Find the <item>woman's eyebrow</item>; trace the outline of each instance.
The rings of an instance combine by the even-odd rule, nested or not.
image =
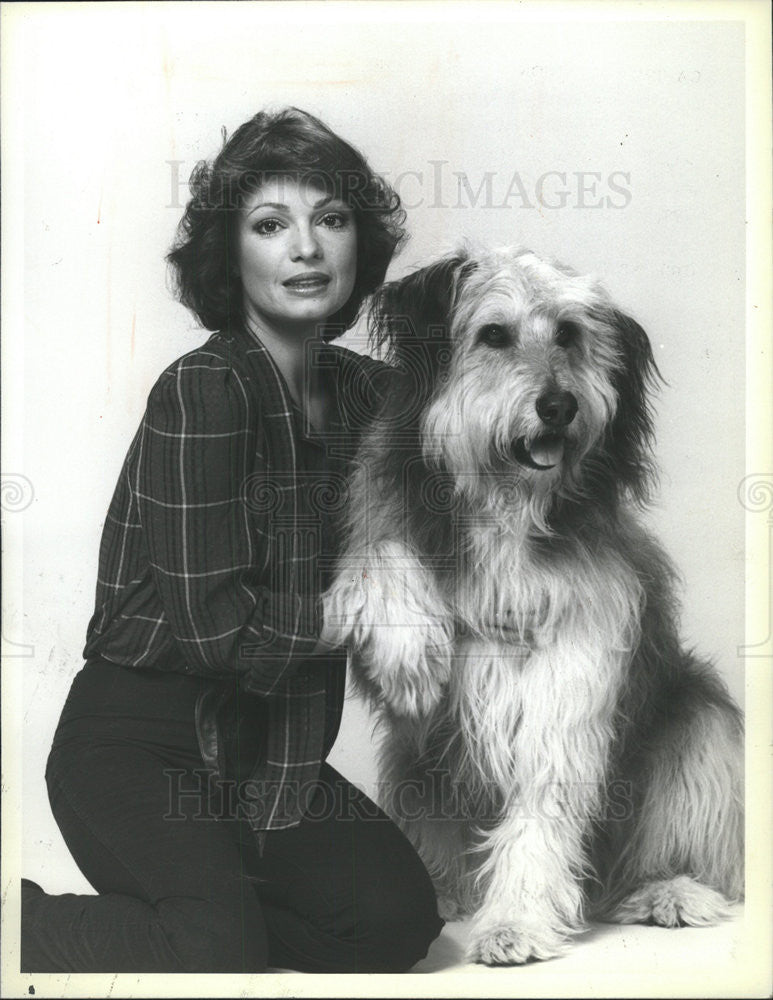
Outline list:
[[[317,210],[326,206],[332,203],[338,204],[343,209],[348,209],[348,205],[343,200],[338,198],[334,195],[323,195],[320,200],[308,206],[312,210]],[[285,211],[289,211],[289,207],[286,204],[274,202],[261,202],[251,208],[247,214],[249,216],[259,209],[266,208]]]
[[[280,203],[272,202],[264,202],[253,206],[247,214],[249,215],[261,208],[268,208],[289,211],[288,206]]]

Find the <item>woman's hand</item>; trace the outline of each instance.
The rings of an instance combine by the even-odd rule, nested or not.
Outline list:
[[[320,633],[317,643],[311,654],[313,656],[327,653],[336,648],[341,648],[341,644],[338,630],[325,622],[324,615],[320,612],[322,619]]]

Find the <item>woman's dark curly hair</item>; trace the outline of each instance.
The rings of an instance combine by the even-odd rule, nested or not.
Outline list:
[[[293,107],[275,113],[259,112],[235,131],[213,162],[198,161],[189,180],[191,196],[180,223],[173,248],[166,257],[172,268],[176,295],[208,330],[221,330],[244,321],[241,282],[235,263],[236,210],[268,177],[285,176],[311,181],[353,208],[357,233],[357,271],[353,292],[345,304],[327,320],[321,335],[330,340],[354,323],[365,298],[381,285],[394,252],[405,236],[405,215],[396,192],[381,178],[375,175],[361,154],[312,115]]]

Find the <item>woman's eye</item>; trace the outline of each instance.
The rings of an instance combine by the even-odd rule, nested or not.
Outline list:
[[[480,329],[478,333],[478,342],[483,343],[490,347],[498,348],[509,344],[510,339],[507,331],[505,327],[498,324],[487,324]]]
[[[324,215],[321,220],[322,224],[328,228],[333,229],[342,229],[348,224],[349,218],[342,213],[336,212],[331,212]]]
[[[271,235],[277,232],[280,228],[280,224],[278,220],[269,218],[257,222],[254,226],[254,231],[261,235]]]
[[[577,324],[571,321],[563,321],[558,325],[555,335],[555,341],[558,346],[563,347],[567,347],[576,342],[580,334],[580,330]]]

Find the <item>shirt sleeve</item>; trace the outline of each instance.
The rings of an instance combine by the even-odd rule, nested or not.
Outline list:
[[[296,595],[265,583],[276,578],[267,565],[266,547],[251,522],[252,513],[245,499],[245,483],[260,468],[262,440],[258,408],[239,373],[220,358],[186,357],[160,377],[150,394],[142,428],[141,451],[134,488],[151,569],[170,628],[187,661],[198,671],[208,674],[242,673],[247,689],[266,696],[291,676],[315,649],[320,629],[320,595]]]

